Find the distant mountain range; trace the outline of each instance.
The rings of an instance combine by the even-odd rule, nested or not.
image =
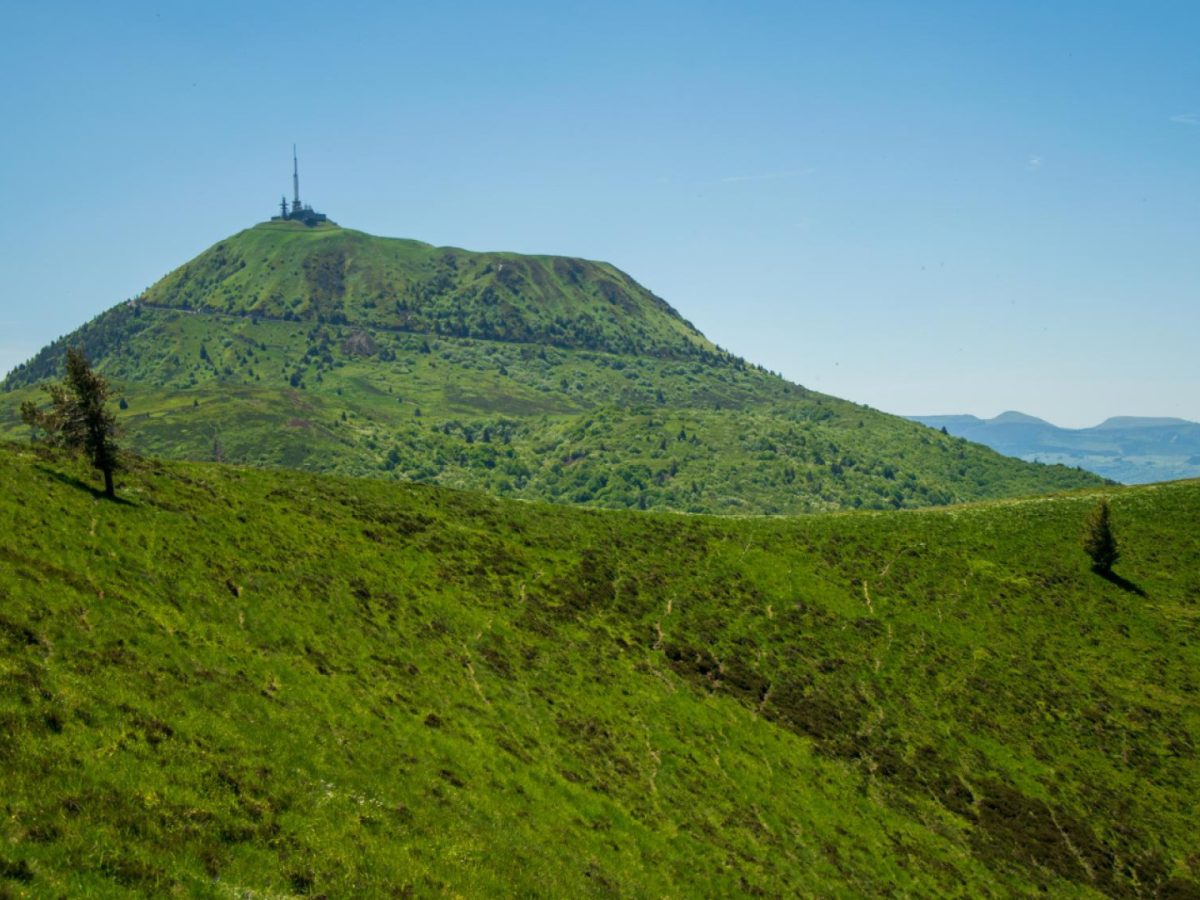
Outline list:
[[[908,417],[913,420],[938,429],[944,428],[949,434],[986,445],[1004,454],[1030,461],[1078,466],[1117,481],[1134,484],[1185,478],[1200,477],[1200,424],[1179,418],[1122,416],[1110,418],[1093,427],[1081,429],[1060,428],[1042,419],[1015,411],[1008,411],[988,420],[971,415],[937,415]]]

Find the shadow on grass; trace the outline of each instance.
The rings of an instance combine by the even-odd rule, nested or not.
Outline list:
[[[1138,585],[1124,578],[1111,570],[1104,570],[1093,567],[1093,572],[1121,589],[1141,597],[1147,596],[1145,591]]]
[[[37,469],[51,478],[64,484],[87,492],[97,499],[104,499],[120,505],[136,506],[132,501],[121,497],[107,498],[102,489],[93,486],[77,478],[55,470],[43,465],[36,465]]]

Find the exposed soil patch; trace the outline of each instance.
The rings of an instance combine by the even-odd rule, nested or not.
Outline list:
[[[357,356],[373,356],[378,350],[377,344],[368,334],[360,331],[346,338],[341,345],[342,352],[348,355]]]
[[[345,293],[346,254],[344,250],[336,248],[330,248],[308,254],[303,265],[304,274],[309,290],[311,304],[316,315],[331,319],[341,312],[342,303]]]

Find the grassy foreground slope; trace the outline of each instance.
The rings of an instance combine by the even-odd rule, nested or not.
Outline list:
[[[80,344],[122,393],[129,443],[151,456],[270,465],[480,489],[505,496],[614,508],[651,508],[710,513],[790,513],[836,509],[914,507],[1073,488],[1102,482],[1098,477],[1067,467],[1028,464],[893,416],[805,389],[717,349],[663,301],[608,264],[565,258],[467,252],[335,228],[306,229],[294,223],[272,223],[244,230],[171,273],[131,303],[119,305],[44,350],[0,384],[0,435],[23,437],[17,414],[21,400],[38,396],[37,384],[58,375],[66,345]]]
[[[686,517],[523,504],[431,487],[202,464],[141,462],[122,479],[123,504],[98,501],[76,464],[11,444],[0,448],[0,755],[5,817],[0,825],[0,891],[41,895],[174,891],[201,896],[466,894],[583,896],[916,895],[1196,896],[1200,641],[1200,483],[1107,489],[1124,552],[1125,588],[1090,573],[1077,541],[1094,493],[920,512],[858,513],[787,520]]]

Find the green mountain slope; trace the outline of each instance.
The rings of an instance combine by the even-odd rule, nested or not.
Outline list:
[[[1109,489],[1127,589],[1090,573],[1077,538],[1095,493],[942,510],[770,519],[683,517],[513,503],[431,487],[199,464],[141,462],[118,483],[125,503],[98,502],[76,465],[11,444],[0,452],[0,741],[5,815],[0,826],[0,891],[51,896],[131,892],[221,897],[298,895],[813,896],[912,895],[1195,896],[1200,868],[1195,852],[1200,598],[1200,483]]]
[[[662,301],[610,265],[563,258],[471,253],[343,230],[273,222],[236,234],[164,278],[135,301],[116,307],[50,347],[6,378],[0,403],[0,434],[21,435],[16,411],[38,382],[56,375],[66,345],[79,343],[126,395],[125,421],[133,447],[161,456],[232,461],[440,483],[517,497],[611,507],[636,507],[724,513],[788,513],[828,509],[909,507],[1048,491],[1100,483],[1100,479],[1073,469],[1024,464],[904,420],[801,388],[717,349]]]
[[[504,253],[476,253],[400,239],[382,238],[335,226],[306,227],[294,222],[269,222],[250,228],[222,241],[157,282],[138,299],[143,306],[250,315],[267,318],[337,324],[644,355],[687,357],[715,354],[715,347],[665,303],[611,265],[577,259]]]

